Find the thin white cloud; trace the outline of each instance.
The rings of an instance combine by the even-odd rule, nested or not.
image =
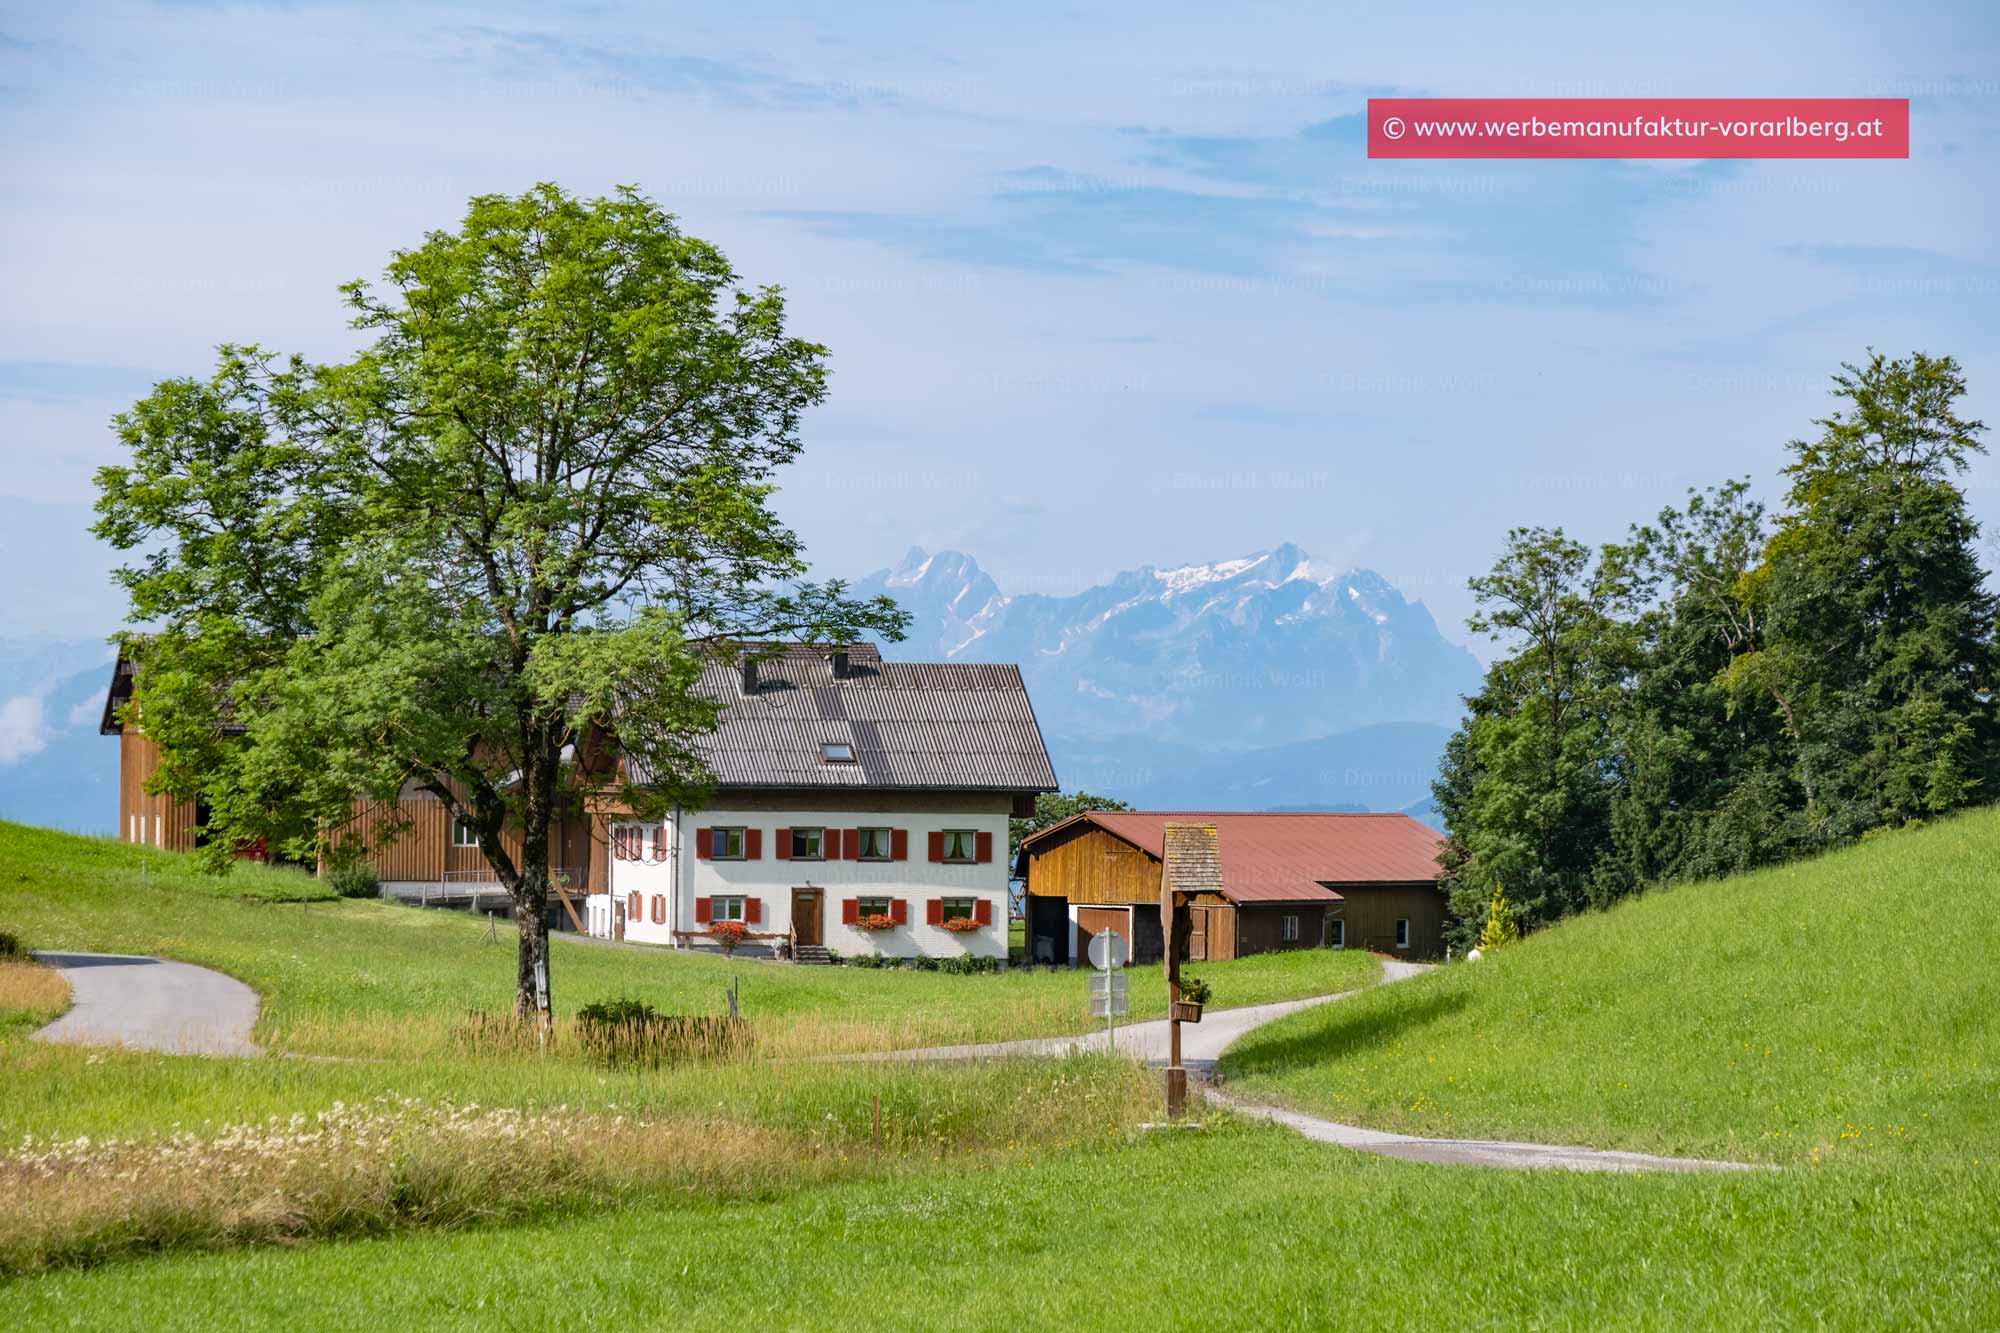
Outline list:
[[[26,694],[13,697],[0,706],[0,766],[10,766],[42,751],[47,746],[50,736],[46,723],[43,697],[38,694]]]

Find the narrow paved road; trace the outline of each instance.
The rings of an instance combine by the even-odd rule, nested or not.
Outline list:
[[[1200,1023],[1182,1027],[1183,1065],[1198,1076],[1212,1071],[1223,1051],[1252,1029],[1294,1012],[1347,998],[1359,991],[1345,992],[1252,1006],[1207,1011]],[[1075,1052],[1107,1050],[1107,1033],[1103,1029],[1081,1035],[874,1052],[834,1059],[872,1062],[985,1059],[1018,1056],[1059,1056]],[[1113,1038],[1117,1051],[1150,1064],[1163,1065],[1167,1062],[1170,1037],[1168,1020],[1160,1019],[1118,1025]],[[1401,980],[1430,969],[1425,965],[1384,960],[1381,983]]]
[[[1329,995],[1205,1013],[1202,1023],[1183,1028],[1183,1065],[1204,1084],[1209,1099],[1238,1114],[1279,1124],[1312,1139],[1359,1151],[1429,1163],[1524,1169],[1558,1169],[1617,1172],[1648,1171],[1680,1172],[1760,1170],[1743,1163],[1660,1156],[1640,1153],[1501,1141],[1421,1138],[1342,1124],[1239,1097],[1213,1084],[1216,1063],[1227,1048],[1249,1031],[1293,1012],[1348,998],[1358,990]],[[1058,1056],[1074,1052],[1106,1049],[1106,1036],[1102,1032],[1081,1036],[927,1048],[835,1058],[861,1060],[956,1060],[1021,1056]],[[1117,1029],[1116,1050],[1156,1066],[1167,1063],[1168,1021],[1154,1019]],[[1384,960],[1380,985],[1404,980],[1430,970],[1430,965]]]
[[[52,952],[35,954],[39,961],[61,970],[72,991],[73,1005],[63,1016],[34,1034],[37,1040],[94,1045],[121,1046],[178,1053],[249,1056],[261,1053],[249,1038],[258,1014],[258,997],[251,988],[224,974],[193,965],[140,956]]]

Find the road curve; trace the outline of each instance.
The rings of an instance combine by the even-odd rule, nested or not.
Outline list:
[[[92,953],[39,952],[36,959],[61,970],[72,991],[73,1005],[62,1017],[33,1034],[36,1040],[193,1054],[253,1056],[261,1052],[250,1039],[260,1006],[256,992],[237,980],[207,968],[148,957]]]
[[[1422,1138],[1342,1124],[1239,1097],[1212,1083],[1216,1065],[1224,1050],[1252,1029],[1299,1010],[1344,999],[1359,992],[1349,992],[1205,1013],[1202,1023],[1183,1026],[1183,1065],[1202,1082],[1211,1101],[1237,1114],[1282,1125],[1308,1138],[1359,1151],[1429,1163],[1521,1169],[1559,1169],[1616,1172],[1649,1171],[1683,1172],[1763,1169],[1736,1162],[1658,1156],[1642,1153],[1502,1141]],[[1104,1033],[1079,1036],[927,1048],[831,1058],[843,1060],[957,1060],[1022,1056],[1055,1056],[1107,1047]],[[1131,1024],[1116,1030],[1115,1049],[1155,1066],[1166,1063],[1168,1033],[1165,1019]],[[1380,985],[1403,980],[1431,970],[1430,965],[1384,960]]]

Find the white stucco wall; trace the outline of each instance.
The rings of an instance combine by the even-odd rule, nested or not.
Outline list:
[[[791,891],[795,886],[821,889],[822,941],[836,953],[950,957],[968,954],[1005,959],[1007,950],[1006,814],[922,811],[711,810],[683,814],[675,825],[648,825],[647,850],[650,859],[658,831],[667,832],[668,852],[666,860],[610,860],[612,896],[592,898],[591,931],[609,933],[613,903],[641,894],[639,918],[627,917],[625,939],[638,942],[673,944],[674,932],[704,929],[695,919],[696,899],[736,894],[761,899],[761,920],[748,929],[782,935],[790,929]],[[775,856],[779,829],[889,827],[907,831],[909,857],[901,862],[780,860]],[[692,842],[695,829],[738,827],[760,829],[761,856],[754,860],[728,861],[698,859]],[[937,896],[982,899],[990,904],[991,923],[977,932],[955,933],[926,923],[926,903]],[[980,864],[941,864],[928,861],[929,834],[950,830],[985,832],[992,841],[992,859]],[[888,931],[867,931],[842,923],[842,905],[848,899],[873,896],[906,900],[908,921]],[[652,921],[655,896],[671,906],[665,923]]]

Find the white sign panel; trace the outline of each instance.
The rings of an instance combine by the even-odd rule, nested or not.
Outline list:
[[[1124,966],[1128,956],[1125,939],[1116,931],[1107,929],[1093,936],[1088,947],[1088,957],[1092,965],[1101,970],[1113,970]]]

